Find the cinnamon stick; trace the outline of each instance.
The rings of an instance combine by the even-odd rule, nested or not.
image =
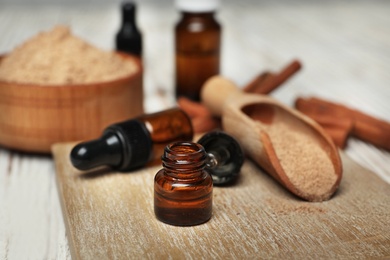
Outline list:
[[[190,118],[197,117],[205,117],[211,115],[211,114],[207,108],[202,104],[198,102],[193,101],[188,98],[184,97],[179,97],[177,100],[178,105],[183,109]]]
[[[309,99],[298,98],[295,103],[295,107],[302,112],[315,120],[321,125],[320,117],[331,116],[335,122],[341,122],[349,119],[352,123],[352,126],[350,130],[350,135],[385,149],[390,150],[390,123],[373,117],[354,109],[352,109],[342,105],[317,98],[307,98]]]
[[[279,73],[275,74],[268,72],[263,73],[245,87],[244,86],[243,90],[249,93],[268,94],[270,93],[289,79],[293,75],[301,69],[301,64],[298,60],[294,60],[284,67]],[[253,86],[256,82],[257,79],[257,86]]]
[[[253,93],[257,92],[257,89],[261,88],[263,83],[268,79],[270,78],[274,78],[275,76],[276,75],[270,72],[266,71],[265,71],[256,76],[256,77],[245,86],[244,85],[243,90],[244,92]]]
[[[177,101],[180,108],[184,110],[188,114],[191,119],[193,128],[195,133],[203,133],[215,129],[220,128],[220,120],[212,116],[208,109],[202,104],[198,102],[193,101],[185,97],[179,97]]]

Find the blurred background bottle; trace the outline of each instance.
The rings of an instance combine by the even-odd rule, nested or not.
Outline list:
[[[122,23],[120,28],[116,35],[116,50],[120,51],[135,55],[141,57],[142,55],[142,37],[141,33],[138,28],[136,22],[136,5],[134,2],[128,1],[122,3],[121,7],[122,13]]]
[[[220,56],[221,34],[221,26],[215,18],[215,13],[219,5],[219,0],[176,0],[176,6],[181,13],[181,18],[175,27],[175,35],[176,77],[175,79],[176,97],[183,96],[197,101],[200,100],[200,89],[204,82],[210,77],[220,73]]]

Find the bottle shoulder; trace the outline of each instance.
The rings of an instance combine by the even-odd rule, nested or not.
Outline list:
[[[117,34],[117,37],[134,38],[140,38],[142,37],[142,33],[141,32],[135,25],[125,24],[118,30]]]
[[[179,21],[177,22],[175,27],[176,31],[183,31],[195,33],[197,32],[212,31],[217,31],[215,32],[221,31],[222,27],[220,23],[218,21],[213,15],[209,15],[205,16],[201,15],[197,16],[198,15],[193,15],[189,16],[183,15]]]

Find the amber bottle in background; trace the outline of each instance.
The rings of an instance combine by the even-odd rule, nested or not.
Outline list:
[[[113,124],[105,129],[102,136],[98,139],[78,144],[71,151],[70,158],[73,166],[81,170],[86,170],[105,165],[120,171],[129,171],[143,166],[153,160],[160,157],[166,145],[176,141],[181,141],[192,140],[193,136],[193,131],[191,121],[185,112],[178,108],[174,108],[156,113],[143,115],[137,118]]]
[[[136,19],[136,6],[134,2],[123,2],[121,6],[122,16],[122,21],[121,26],[119,30],[116,35],[116,50],[124,52],[135,55],[141,57],[142,55],[142,36],[137,26]]]
[[[220,68],[221,26],[215,18],[215,13],[219,4],[219,0],[176,0],[176,6],[181,13],[181,17],[175,28],[175,81],[176,97],[184,96],[197,101],[200,99],[200,89],[204,82],[210,77],[220,73]]]
[[[191,142],[178,142],[169,145],[165,148],[162,160],[163,168],[155,175],[154,190],[154,211],[157,218],[161,221],[165,223],[177,226],[188,226],[201,224],[209,220],[212,214],[212,198],[213,182],[211,176],[205,171],[207,155],[203,147],[199,144]]]

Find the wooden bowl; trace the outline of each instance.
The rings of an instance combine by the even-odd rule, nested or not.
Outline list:
[[[127,59],[134,61],[140,69],[136,73],[124,78],[108,82],[94,84],[46,86],[0,82],[0,145],[13,149],[30,152],[49,153],[52,144],[60,142],[87,140],[99,137],[107,126],[113,123],[134,117],[143,113],[143,100],[142,67],[139,59],[128,55],[122,55]]]

